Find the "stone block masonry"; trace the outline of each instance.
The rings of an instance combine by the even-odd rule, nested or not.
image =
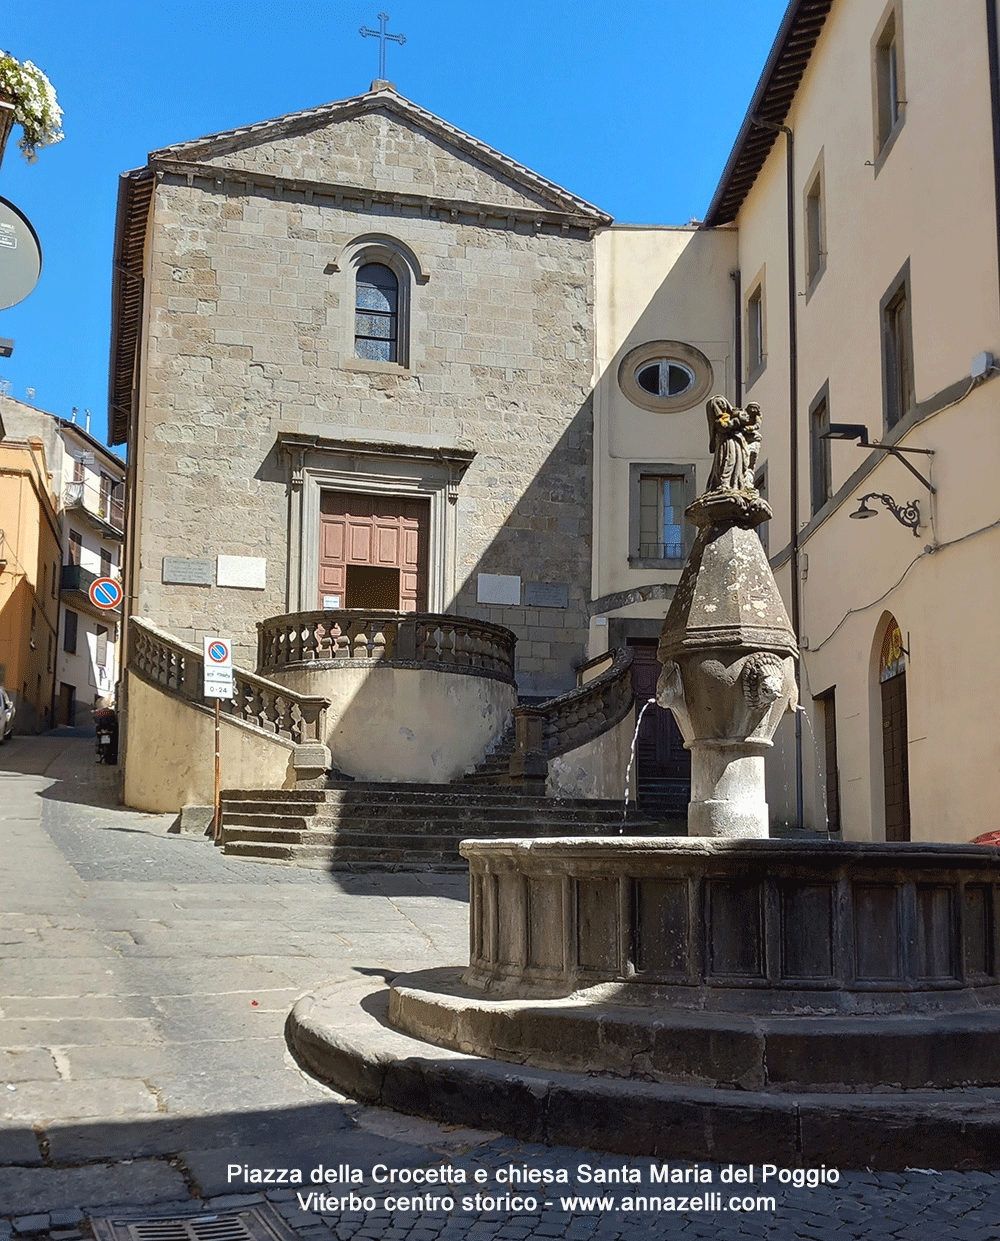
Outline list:
[[[140,428],[142,480],[138,614],[189,641],[210,631],[231,635],[238,662],[253,661],[256,620],[296,608],[290,593],[289,561],[302,553],[289,536],[289,466],[276,447],[282,432],[407,447],[471,448],[477,453],[458,487],[453,571],[447,588],[448,610],[475,615],[477,574],[514,574],[533,581],[566,583],[567,607],[544,609],[529,646],[519,678],[523,694],[558,693],[572,685],[572,666],[584,659],[590,567],[592,414],[591,403],[593,260],[588,230],[525,218],[538,199],[507,177],[397,119],[378,114],[212,156],[211,176],[164,173],[157,185],[151,219],[148,325]],[[372,234],[416,256],[421,276],[410,281],[403,331],[408,335],[408,364],[367,363],[354,358],[354,266],[343,257],[353,244]],[[213,558],[220,555],[266,558],[266,586],[260,592],[162,582],[163,556]],[[383,190],[387,183],[455,199],[454,208],[295,192],[297,176]],[[489,619],[508,626],[505,609],[490,608]],[[263,170],[277,185],[239,176]],[[469,203],[490,205],[476,216]]]

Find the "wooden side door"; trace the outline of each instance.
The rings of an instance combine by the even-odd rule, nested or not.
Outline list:
[[[683,740],[670,711],[657,705],[649,707],[643,716],[638,735],[636,753],[637,786],[641,805],[651,813],[682,813],[690,798],[690,752],[684,748]],[[656,657],[656,641],[628,641],[633,656],[632,681],[637,716],[649,698],[654,697],[661,666]]]
[[[887,841],[908,841],[910,837],[910,814],[908,780],[908,739],[906,709],[906,677],[904,671],[881,682],[885,808],[885,837]]]

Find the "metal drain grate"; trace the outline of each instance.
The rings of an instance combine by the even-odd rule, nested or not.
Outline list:
[[[261,1204],[232,1212],[184,1216],[102,1219],[90,1219],[96,1241],[298,1241],[297,1236],[269,1203]]]

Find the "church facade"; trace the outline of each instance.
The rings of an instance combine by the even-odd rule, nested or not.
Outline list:
[[[567,689],[587,652],[591,509],[594,234],[610,217],[406,101],[384,82],[357,99],[153,153],[147,167],[123,178],[117,241],[122,262],[113,375],[116,439],[129,439],[134,467],[132,559],[127,590],[137,613],[186,639],[227,632],[239,659],[254,662],[256,622],[263,616],[325,608],[382,608],[463,615],[507,626],[519,633],[518,684],[523,696],[547,697]]]

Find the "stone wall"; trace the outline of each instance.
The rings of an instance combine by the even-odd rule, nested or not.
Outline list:
[[[240,662],[252,656],[255,619],[295,608],[289,587],[289,465],[276,446],[280,433],[416,447],[473,449],[477,453],[459,486],[444,608],[508,626],[519,635],[519,688],[523,694],[551,694],[568,688],[586,643],[589,576],[593,263],[588,231],[525,218],[532,196],[484,165],[392,117],[374,114],[309,134],[210,155],[216,166],[162,175],[155,194],[148,259],[148,319],[138,451],[143,476],[137,613],[191,642],[210,632],[232,636]],[[409,365],[360,361],[353,356],[354,268],[346,258],[353,242],[373,234],[407,250],[419,266],[409,288]],[[462,197],[462,210],[321,194],[253,178],[262,169],[272,178],[334,177],[378,187],[392,182]],[[567,587],[566,607],[491,606],[477,603],[477,574],[511,575]],[[214,576],[217,555],[264,558],[267,572],[262,588],[219,587]],[[208,585],[164,584],[163,557],[207,560]],[[469,199],[495,205],[477,219],[466,209]],[[506,220],[496,215],[497,204],[514,204]]]

